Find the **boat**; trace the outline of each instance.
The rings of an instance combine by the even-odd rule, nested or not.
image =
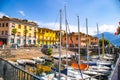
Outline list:
[[[96,65],[98,66],[89,66],[89,68],[95,69],[99,69],[110,70],[111,68],[106,66],[100,65]]]
[[[73,62],[71,66],[72,67],[75,69],[86,70],[87,70],[89,66],[86,64],[82,64],[81,62],[80,67],[78,64]]]
[[[97,63],[97,65],[109,66],[109,68],[112,64],[112,62],[110,61],[102,60],[98,60]]]
[[[35,61],[26,59],[20,59],[16,61],[19,63],[17,64],[23,65],[27,65],[25,64],[30,65],[35,65],[37,63]]]
[[[97,62],[95,61],[83,61],[81,62],[90,66],[97,66]]]
[[[104,55],[103,58],[103,59],[108,60],[114,60],[113,56],[108,55]]]
[[[32,59],[37,63],[44,63],[45,61],[46,60],[38,57],[33,57]]]
[[[18,63],[10,60],[8,60],[8,62],[14,65],[17,65],[18,67]]]
[[[71,67],[68,67],[68,78],[70,78],[72,80],[83,80],[81,79],[88,80],[98,80],[86,74],[82,73],[82,77],[78,69],[77,70]]]
[[[104,73],[105,74],[109,72],[109,70],[102,69],[98,68],[94,69],[93,68],[89,68],[88,70],[92,70],[100,73]]]
[[[81,72],[83,72],[83,73],[91,76],[100,75],[104,75],[104,74],[97,72],[93,70],[85,70]]]
[[[26,66],[24,65],[26,64],[24,60],[19,59],[18,61],[17,59],[17,63],[20,65]]]
[[[94,55],[90,57],[93,59],[99,59],[99,56],[98,55]]]

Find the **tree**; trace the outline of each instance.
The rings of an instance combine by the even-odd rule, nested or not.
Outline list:
[[[52,48],[48,48],[47,53],[49,55],[51,55],[53,51]]]
[[[14,44],[15,42],[15,36],[17,32],[17,29],[15,28],[12,29],[12,33],[14,36]]]
[[[35,41],[36,41],[36,34],[38,33],[35,29],[34,33]],[[34,43],[36,44],[36,42]]]
[[[118,26],[115,33],[113,34],[118,35],[120,34],[120,26],[119,26]],[[120,25],[120,21],[119,24]]]
[[[104,44],[105,46],[109,45],[110,41],[106,39],[104,39]],[[102,45],[102,39],[100,39],[99,42],[100,48]]]
[[[24,31],[25,41],[25,45],[26,43],[26,38],[28,31],[26,28]]]

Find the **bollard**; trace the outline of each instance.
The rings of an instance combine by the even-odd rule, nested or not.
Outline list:
[[[2,49],[4,49],[4,45],[3,43]]]
[[[15,49],[17,49],[17,45],[15,45]]]

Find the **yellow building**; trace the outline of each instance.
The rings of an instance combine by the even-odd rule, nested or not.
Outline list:
[[[46,28],[38,28],[38,39],[37,40],[38,44],[42,45],[40,46],[45,45],[51,45],[58,44],[59,40],[59,33],[60,31],[58,30],[54,30]]]
[[[35,22],[31,22],[27,20],[23,20],[15,18],[9,18],[5,16],[2,17],[4,18],[0,18],[0,41],[1,41],[5,42],[3,43],[7,45],[17,44],[21,46],[25,44],[36,44],[36,41],[38,37],[37,36],[38,26]],[[18,30],[16,32],[18,33],[13,33],[12,29],[13,30],[14,29]],[[27,30],[27,31],[25,35],[25,30]]]

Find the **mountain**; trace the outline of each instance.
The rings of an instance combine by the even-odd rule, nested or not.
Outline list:
[[[102,34],[104,34],[104,38],[108,40],[113,44],[116,46],[120,46],[120,35],[115,35],[112,33],[108,32],[105,32],[101,33],[98,35],[99,34],[93,36],[100,38],[99,39],[103,38],[102,37]]]

